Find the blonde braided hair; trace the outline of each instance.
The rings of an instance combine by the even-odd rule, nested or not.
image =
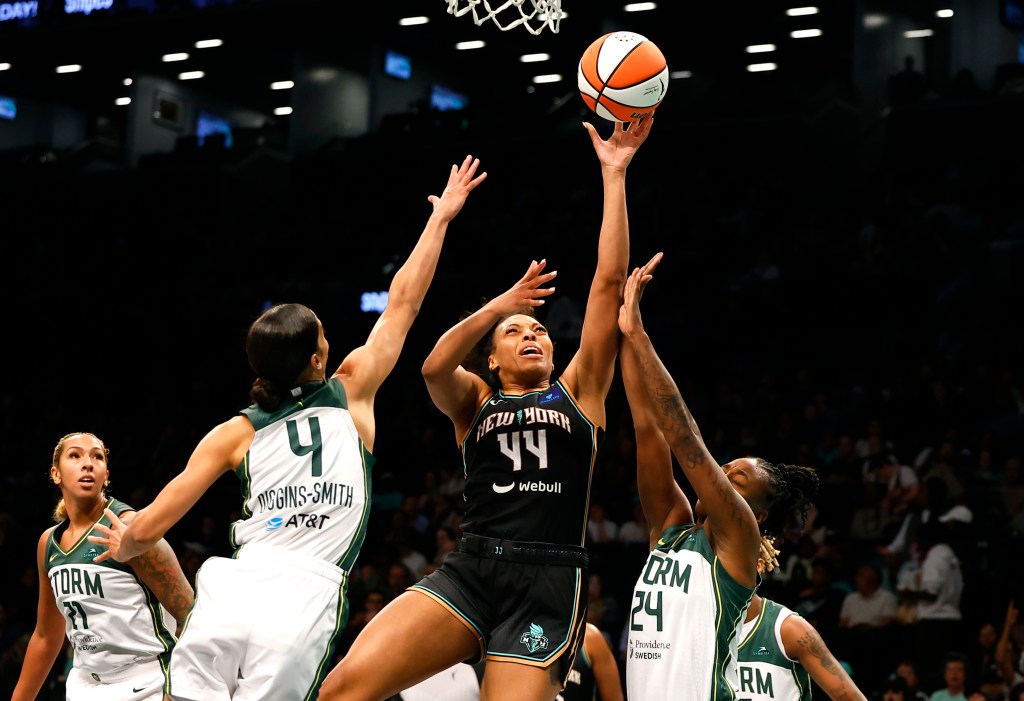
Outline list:
[[[777,557],[782,553],[774,547],[773,539],[767,535],[762,535],[760,539],[760,558],[764,563],[764,568],[766,572],[771,572],[780,566]]]

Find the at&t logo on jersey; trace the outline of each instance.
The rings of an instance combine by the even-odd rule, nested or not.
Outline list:
[[[282,527],[284,521],[282,517],[271,517],[267,522],[265,529],[266,531],[271,532],[278,530]]]
[[[525,645],[531,654],[539,650],[543,650],[548,648],[548,639],[544,634],[543,628],[532,622],[529,631],[523,633],[520,639],[520,643]]]

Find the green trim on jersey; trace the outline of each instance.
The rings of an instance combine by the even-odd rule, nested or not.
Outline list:
[[[290,401],[274,412],[263,411],[256,405],[251,405],[238,413],[248,417],[257,432],[302,410],[320,407],[348,409],[347,394],[340,380],[332,378],[324,382],[305,383],[297,388],[302,392],[298,398]],[[372,470],[376,458],[368,451],[360,436],[358,443],[363,470],[366,499],[358,531],[349,548],[336,565],[348,572],[354,565],[366,536],[371,507],[372,481]],[[248,450],[242,462],[234,471],[239,479],[242,502],[242,522],[253,515],[248,506],[252,495],[251,491],[250,456]],[[230,526],[229,541],[234,551],[231,556],[236,559],[240,547],[234,534],[240,522],[236,521]]]
[[[353,538],[349,548],[337,565],[347,572],[354,566],[359,554],[368,530],[368,524],[372,503],[372,469],[374,462],[374,457],[366,449],[360,438],[359,443],[360,453],[363,465],[364,485],[366,497],[357,534]],[[344,589],[347,589],[347,577],[346,577]]]
[[[687,524],[671,526],[663,531],[654,549],[664,552],[687,550],[700,554],[711,566],[717,614],[715,622],[715,661],[712,671],[712,701],[735,698],[734,691],[725,680],[725,670],[731,660],[730,644],[737,633],[755,589],[742,586],[727,572],[714,551],[703,527]],[[722,630],[729,630],[728,635],[723,635]]]
[[[111,521],[104,512],[91,528],[87,530],[71,548],[65,551],[60,544],[60,538],[70,525],[70,520],[66,519],[51,530],[44,553],[44,565],[47,576],[55,568],[82,564],[117,571],[131,576],[142,592],[149,613],[153,637],[164,647],[164,653],[158,656],[165,673],[165,686],[167,678],[167,668],[170,653],[176,641],[173,632],[163,625],[163,616],[160,603],[153,591],[140,579],[134,569],[128,564],[110,558],[102,562],[95,563],[92,559],[108,549],[104,546],[92,543],[86,539],[94,532],[96,524],[111,527]],[[137,510],[115,498],[108,498],[105,508],[109,509],[119,517],[126,512]],[[82,554],[82,550],[86,547],[90,548]]]
[[[787,608],[773,601],[762,597],[762,607],[754,626],[738,646],[738,656],[741,669],[741,695],[743,680],[743,664],[760,663],[776,667],[791,675],[796,686],[797,693],[795,697],[778,697],[772,689],[771,696],[782,701],[811,701],[812,696],[810,675],[803,665],[787,656],[776,632],[777,621],[783,614],[798,615]],[[755,671],[757,687],[771,689],[771,679],[764,680]],[[752,680],[748,679],[748,683],[756,683]]]

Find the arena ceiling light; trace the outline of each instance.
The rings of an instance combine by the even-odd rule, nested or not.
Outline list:
[[[798,39],[803,38],[810,38],[822,36],[822,29],[813,29],[795,30],[790,33],[790,37]]]
[[[747,72],[764,72],[773,71],[777,69],[777,63],[768,62],[764,63],[751,64],[747,66]]]
[[[541,62],[550,60],[551,56],[547,53],[535,53],[533,54],[525,54],[520,57],[520,62],[527,63]]]
[[[281,106],[283,107],[278,107],[273,110],[273,113],[278,116],[284,116],[292,114],[293,108],[289,106]]]
[[[124,86],[131,86],[133,83],[133,79],[131,78],[125,78],[122,82]]]
[[[60,74],[64,74],[80,72],[82,70],[82,66],[78,64],[68,64],[55,67],[56,73]]]
[[[806,7],[801,7],[791,8],[786,10],[786,15],[791,17],[798,16],[814,15],[819,13],[819,7],[808,6]]]
[[[398,24],[401,26],[413,26],[426,24],[430,21],[429,17],[423,16],[412,16],[399,19]]]
[[[693,74],[688,70],[679,70],[675,71],[671,71],[669,75],[669,79],[684,79],[691,78]]]
[[[654,2],[639,2],[635,3],[629,3],[622,8],[626,12],[635,12],[650,11],[657,8],[657,4]]]
[[[120,97],[115,100],[115,105],[120,106],[126,106],[131,104],[131,97]]]
[[[942,18],[949,18],[954,16],[954,11],[951,9],[941,9],[936,12],[937,17]]]
[[[285,90],[290,89],[294,87],[294,82],[290,80],[286,80],[282,81],[278,81],[270,83],[270,90]]]
[[[455,50],[470,50],[482,48],[486,45],[484,41],[480,40],[474,40],[472,41],[467,41],[459,42],[455,44]]]
[[[214,48],[222,46],[224,42],[220,39],[209,39],[207,40],[200,40],[195,43],[195,48],[199,49]]]
[[[921,29],[917,30],[909,30],[904,32],[903,35],[906,38],[924,38],[929,37],[933,35],[933,31],[930,29]]]
[[[751,45],[746,47],[746,52],[751,54],[758,53],[762,53],[773,52],[777,48],[775,44],[762,44],[758,45]]]
[[[0,63],[0,71],[5,71],[10,70],[11,66],[12,65],[8,62],[2,62],[4,63]]]
[[[202,78],[206,75],[203,71],[199,70],[189,71],[183,72],[178,75],[179,80],[193,80]]]
[[[164,62],[175,62],[187,60],[189,57],[189,53],[179,52],[177,53],[172,53],[163,55],[161,60]]]
[[[532,82],[536,84],[542,84],[559,82],[563,80],[563,76],[560,74],[546,74],[542,75],[533,76]]]

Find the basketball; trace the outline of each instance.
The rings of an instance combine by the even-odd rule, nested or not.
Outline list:
[[[634,122],[650,115],[661,102],[666,94],[669,74],[666,59],[658,46],[642,35],[627,31],[617,31],[601,36],[588,47],[581,58],[578,69],[578,85],[582,98],[589,108],[603,118],[618,122]]]

